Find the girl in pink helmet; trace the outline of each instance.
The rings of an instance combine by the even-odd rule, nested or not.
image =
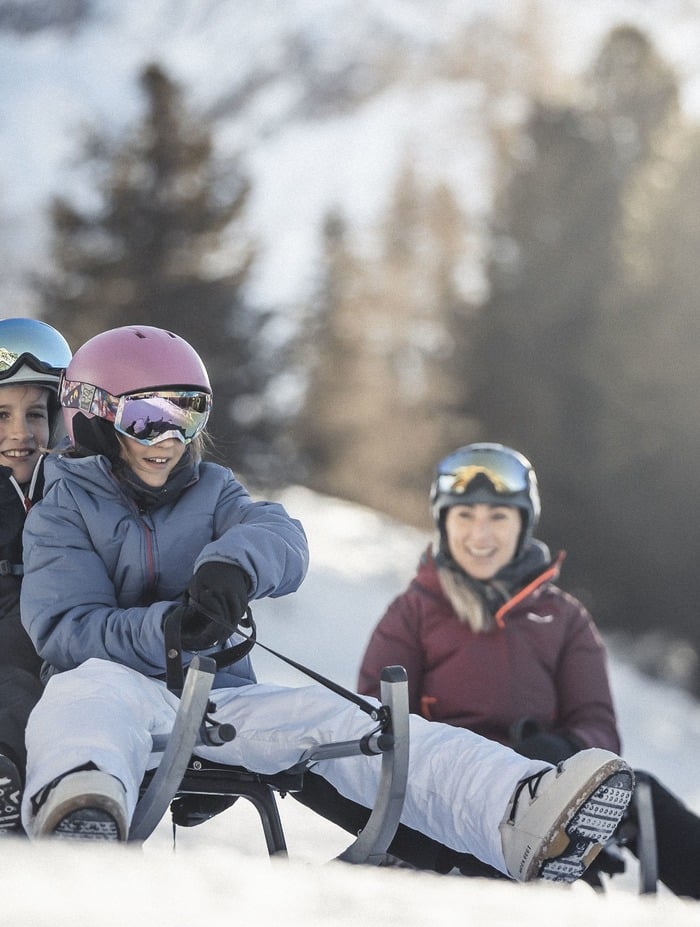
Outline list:
[[[180,623],[186,663],[192,652],[215,653],[235,639],[236,628],[250,601],[294,593],[306,574],[309,553],[303,527],[277,503],[255,502],[229,469],[202,459],[202,438],[213,397],[206,369],[194,349],[174,333],[144,326],[129,326],[99,334],[79,349],[66,370],[61,391],[74,451],[47,459],[45,499],[27,517],[22,612],[26,628],[52,673],[27,729],[28,769],[22,814],[29,835],[125,839],[146,769],[153,764],[150,735],[171,729],[178,701],[165,684],[164,624]],[[459,852],[470,852],[512,878],[569,881],[578,877],[610,836],[628,803],[634,778],[627,764],[606,750],[587,750],[557,767],[519,755],[472,732],[411,717],[411,760],[402,823]],[[236,738],[221,746],[196,748],[203,757],[268,774],[292,767],[310,744],[358,739],[366,733],[366,715],[352,702],[319,685],[296,688],[257,683],[248,656],[216,674],[214,695],[216,719],[234,726]],[[374,803],[381,765],[375,755],[322,760],[313,769],[347,799],[367,808]]]

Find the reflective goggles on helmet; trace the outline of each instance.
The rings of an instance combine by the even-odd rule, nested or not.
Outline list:
[[[63,379],[60,390],[60,400],[63,407],[72,408],[112,422],[116,431],[144,445],[153,445],[170,438],[176,438],[187,445],[204,429],[211,410],[211,395],[201,391],[175,390],[147,390],[116,397],[104,390],[89,384]]]
[[[34,354],[27,352],[18,353],[8,348],[0,346],[0,380],[10,380],[24,368],[27,368],[38,375],[34,378],[30,372],[23,379],[35,379],[39,382],[43,380],[56,383],[62,365],[69,361],[70,357],[56,364],[39,360]]]
[[[505,496],[529,491],[531,486],[531,468],[513,456],[485,451],[475,451],[467,455],[462,454],[446,459],[442,462],[434,484],[434,495],[439,495],[444,493],[458,495],[467,493],[473,481],[480,475],[488,480],[497,494]]]
[[[49,381],[56,385],[60,372],[71,360],[71,350],[64,337],[49,325],[38,320],[25,318],[2,318],[0,322],[0,380],[19,381],[34,379],[40,382]],[[37,378],[31,377],[34,373],[38,374]]]

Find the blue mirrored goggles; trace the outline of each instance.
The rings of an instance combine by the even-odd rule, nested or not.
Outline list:
[[[76,409],[112,422],[116,431],[144,445],[150,446],[173,437],[188,445],[204,429],[211,411],[211,395],[201,391],[175,390],[149,390],[116,397],[104,390],[85,383],[68,381],[63,379],[60,390],[60,400],[63,407]]]
[[[24,366],[40,374],[52,374],[56,378],[62,367],[62,363],[53,364],[53,362],[41,361],[33,354],[29,352],[18,353],[4,347],[0,347],[0,375],[2,379],[8,378]],[[70,362],[69,356],[63,363]]]

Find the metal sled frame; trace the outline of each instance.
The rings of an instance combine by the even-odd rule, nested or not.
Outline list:
[[[154,738],[154,749],[163,751],[162,759],[136,806],[128,838],[129,842],[143,842],[150,836],[162,819],[174,798],[189,794],[243,797],[252,802],[260,815],[269,855],[286,855],[286,844],[274,794],[301,790],[305,770],[320,760],[368,754],[381,755],[380,780],[374,805],[367,823],[353,842],[338,858],[349,863],[377,864],[381,862],[396,831],[403,806],[408,772],[409,748],[408,696],[406,672],[402,667],[386,667],[381,675],[381,701],[384,710],[377,714],[385,719],[379,729],[358,740],[318,745],[306,752],[292,769],[270,776],[260,775],[252,771],[210,762],[193,756],[196,745],[204,740],[208,743],[222,742],[236,735],[234,731],[221,729],[220,735],[204,727],[210,692],[216,669],[214,660],[196,655],[189,666],[173,729],[163,744],[159,738]]]
[[[639,864],[639,894],[653,894],[657,893],[658,873],[658,864],[655,823],[651,787],[649,780],[638,775],[633,800],[636,807],[638,826],[637,849]]]

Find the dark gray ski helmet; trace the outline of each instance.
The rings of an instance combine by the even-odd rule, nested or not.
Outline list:
[[[430,494],[431,511],[436,525],[441,531],[444,510],[454,505],[480,503],[515,506],[524,512],[524,535],[531,534],[538,522],[541,509],[536,474],[531,464],[522,454],[504,445],[493,443],[476,443],[459,448],[441,460],[437,467]]]

